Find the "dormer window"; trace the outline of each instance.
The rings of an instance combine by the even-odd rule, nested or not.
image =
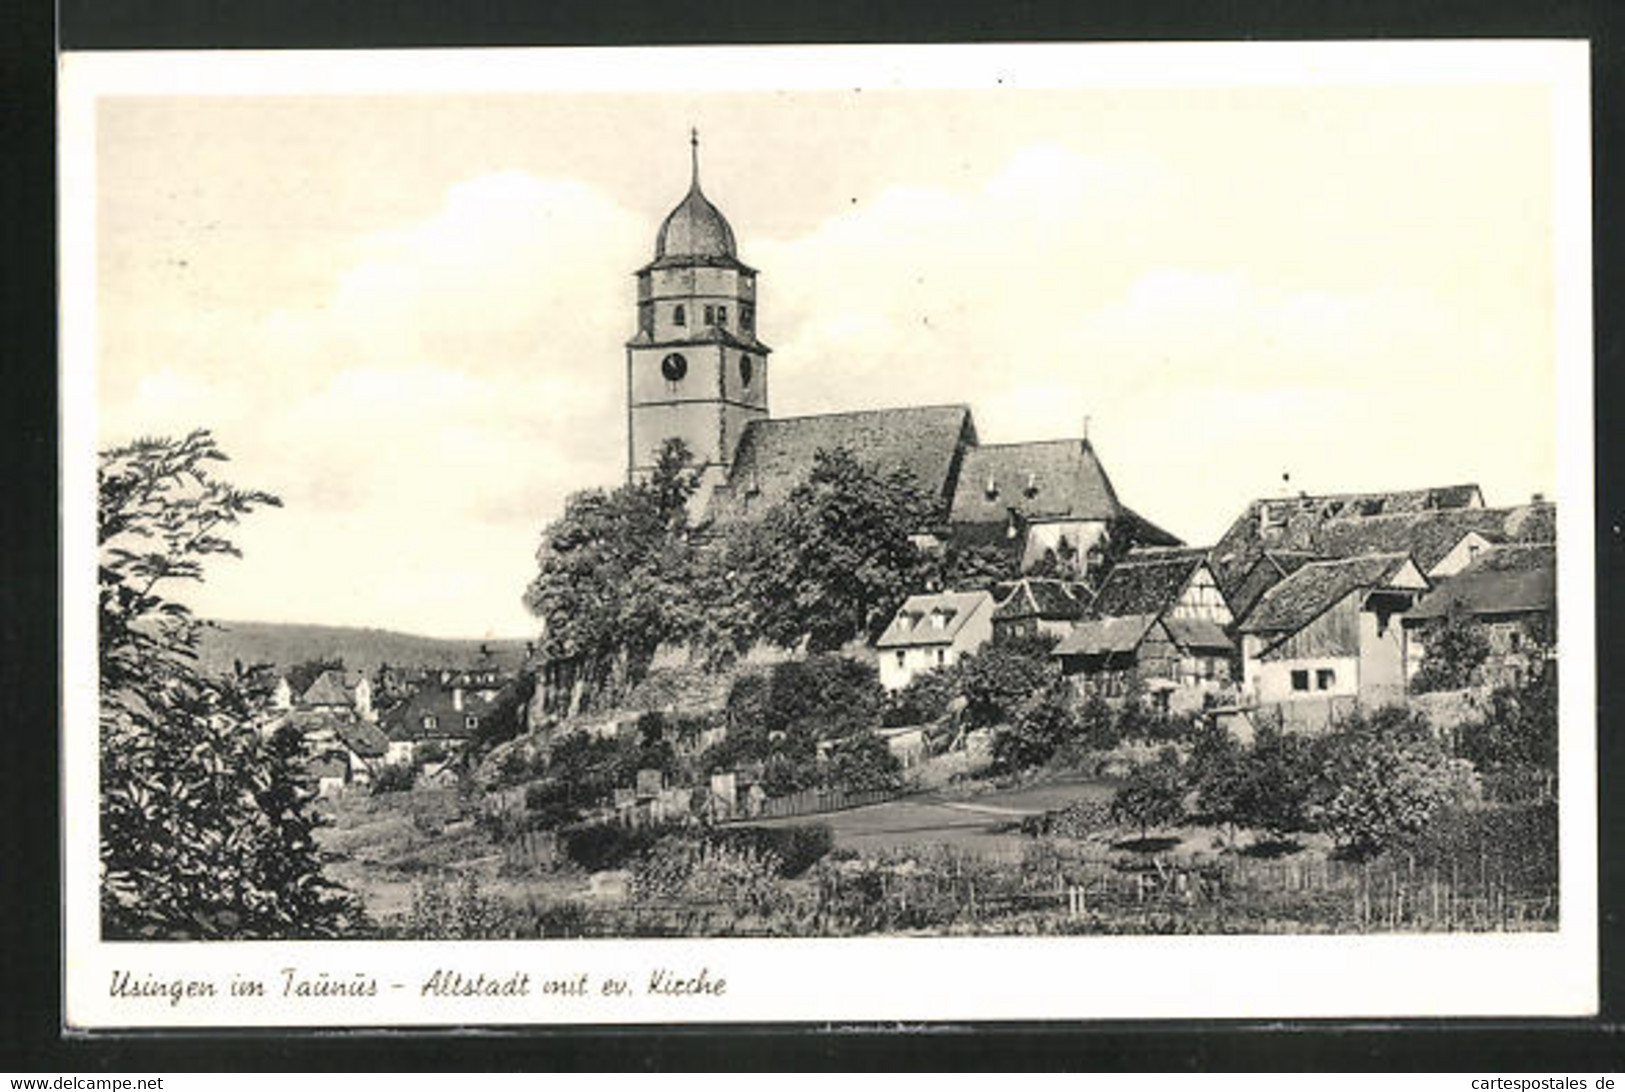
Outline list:
[[[686,311],[684,305],[679,304],[674,307],[673,316],[673,323],[677,326],[686,326]]]
[[[422,719],[422,725],[425,732],[434,732],[438,727],[438,720],[436,716],[431,714],[425,714]]]
[[[1026,476],[1024,491],[1024,495],[1030,499],[1036,495],[1038,491],[1038,483],[1035,473],[1029,472]]]
[[[990,500],[997,498],[999,492],[997,483],[995,478],[990,474],[987,478],[984,488],[985,496]]]

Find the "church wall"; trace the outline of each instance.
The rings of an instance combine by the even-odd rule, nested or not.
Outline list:
[[[717,400],[719,390],[719,370],[723,357],[722,347],[715,345],[684,345],[670,348],[640,349],[632,353],[631,400],[634,405],[704,399]],[[662,361],[669,353],[680,353],[686,363],[686,374],[679,381],[669,381],[662,372]]]
[[[720,431],[715,402],[698,402],[670,405],[646,405],[632,407],[634,473],[645,471],[654,465],[661,446],[668,437],[681,438],[688,446],[696,464],[719,463],[722,457],[718,449]]]

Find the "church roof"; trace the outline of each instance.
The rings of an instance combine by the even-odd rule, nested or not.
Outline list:
[[[725,217],[703,194],[696,176],[685,197],[664,220],[657,235],[655,255],[656,263],[678,259],[722,259],[737,260],[737,249],[733,232]]]
[[[1065,440],[979,446],[967,452],[954,494],[950,519],[954,523],[1004,523],[1012,510],[1028,521],[1068,517],[1073,519],[1112,520],[1124,514],[1108,478],[1088,440],[1069,439]]]
[[[939,405],[855,411],[786,418],[759,418],[748,423],[740,437],[727,482],[712,499],[711,517],[722,521],[755,516],[785,499],[809,474],[817,451],[845,448],[860,462],[887,471],[901,469],[910,473],[923,493],[932,499],[946,500],[952,487],[962,448],[976,440],[969,408],[963,405]]]

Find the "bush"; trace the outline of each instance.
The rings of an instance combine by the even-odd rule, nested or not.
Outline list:
[[[771,855],[779,861],[779,874],[786,879],[799,877],[820,860],[829,855],[834,845],[833,831],[827,823],[813,823],[778,827],[735,827],[709,832],[712,840],[739,848],[750,847],[763,856]]]
[[[1091,837],[1111,826],[1113,819],[1111,805],[1106,801],[1088,799],[1075,801],[1064,808],[1025,819],[1021,828],[1024,833],[1037,836],[1049,836],[1061,838],[1080,839]]]
[[[861,792],[898,789],[902,786],[903,775],[901,762],[883,739],[869,731],[861,731],[837,741],[831,749],[821,772],[823,784],[849,792]]]
[[[692,833],[666,835],[639,856],[633,866],[632,890],[636,899],[651,901],[678,901],[685,904],[721,903],[749,913],[769,913],[785,901],[777,880],[784,866],[774,854],[761,851],[753,845],[709,841]]]
[[[958,668],[961,690],[966,702],[965,716],[969,728],[990,727],[1010,721],[1024,703],[1047,688],[1059,675],[1059,670],[1050,654],[1055,644],[1054,637],[1016,638],[990,645],[962,661]]]
[[[375,795],[386,793],[409,791],[414,787],[418,770],[414,765],[406,763],[389,763],[381,767],[373,777],[371,791]]]
[[[1010,726],[997,732],[993,745],[993,769],[999,773],[1010,773],[1040,765],[1050,760],[1060,747],[1078,734],[1077,720],[1060,696],[1051,693],[1030,704],[1019,712]]]
[[[1497,689],[1491,696],[1489,712],[1482,719],[1462,725],[1458,733],[1458,753],[1481,771],[1502,774],[1518,771],[1535,771],[1556,778],[1558,753],[1557,674],[1555,665],[1551,665],[1522,686]]]
[[[959,694],[958,678],[954,670],[949,668],[938,668],[913,676],[908,684],[892,698],[882,716],[882,725],[886,727],[901,727],[932,723],[946,715],[950,704]]]
[[[414,749],[412,763],[420,768],[431,764],[442,762],[447,758],[446,746],[440,740],[426,740]]]
[[[1111,807],[1113,817],[1132,824],[1140,830],[1142,842],[1151,828],[1174,824],[1184,818],[1184,799],[1187,789],[1185,776],[1176,751],[1171,747],[1164,747],[1155,762],[1134,768],[1114,797]]]
[[[636,856],[646,851],[658,841],[676,829],[670,826],[623,827],[617,824],[594,824],[561,832],[560,846],[567,859],[584,869],[593,872],[625,867]]]
[[[1419,834],[1442,808],[1459,805],[1479,796],[1477,776],[1467,761],[1449,758],[1422,717],[1396,709],[1384,709],[1368,717],[1350,717],[1330,739],[1329,754],[1324,767],[1328,796],[1322,810],[1324,828],[1341,844],[1360,854],[1373,854],[1400,839]]]
[[[1308,737],[1290,734],[1268,721],[1260,723],[1252,746],[1236,769],[1237,780],[1230,790],[1230,820],[1239,825],[1262,829],[1278,839],[1312,828],[1315,804],[1323,793],[1325,737]],[[1224,791],[1214,786],[1215,797]]]
[[[1409,685],[1414,693],[1461,689],[1470,686],[1474,674],[1487,659],[1490,651],[1488,642],[1478,627],[1470,618],[1453,614],[1440,622],[1427,627],[1423,633],[1423,658]]]

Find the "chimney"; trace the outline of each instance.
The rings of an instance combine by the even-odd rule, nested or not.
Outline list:
[[[452,692],[454,709],[460,713],[463,709],[464,704],[463,697],[463,688],[459,685],[453,687]]]

